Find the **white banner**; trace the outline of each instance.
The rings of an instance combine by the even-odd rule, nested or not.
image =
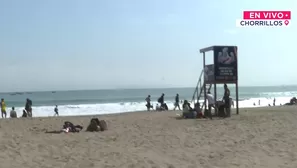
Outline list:
[[[236,27],[289,27],[290,25],[290,20],[251,20],[237,19],[236,22]]]

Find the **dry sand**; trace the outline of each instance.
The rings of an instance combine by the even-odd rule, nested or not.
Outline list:
[[[45,134],[45,130],[59,130],[64,121],[68,120],[76,124],[87,126],[91,117],[70,117],[19,119],[12,119],[0,120],[0,168],[7,168],[77,168],[109,168],[113,167],[124,168],[159,168],[231,168],[235,167],[262,168],[297,167],[297,107],[273,107],[269,108],[241,109],[240,115],[234,115],[228,119],[200,120],[189,119],[185,120],[175,120],[176,112],[141,112],[102,116],[99,117],[107,121],[109,128],[107,132],[91,133],[86,132],[63,134]]]

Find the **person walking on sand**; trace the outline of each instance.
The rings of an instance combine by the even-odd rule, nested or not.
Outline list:
[[[164,103],[164,98],[165,94],[163,92],[160,98],[159,96],[158,103],[160,103],[160,108],[163,109],[162,111],[168,110],[168,107],[166,103]]]
[[[182,110],[180,109],[179,100],[179,94],[176,94],[174,106],[174,109],[172,110],[174,110],[178,107],[179,110]]]
[[[10,118],[17,118],[17,114],[15,110],[15,107],[12,107],[12,110],[10,112]]]
[[[2,97],[1,102],[1,110],[2,118],[6,117],[5,118],[7,117],[6,110],[6,105],[4,100]]]
[[[158,103],[160,103],[161,108],[164,104],[164,98],[165,94],[163,92],[160,98],[159,96]]]
[[[148,97],[144,100],[147,102],[146,107],[147,107],[147,111],[150,111],[151,107],[153,110],[153,105],[152,107],[151,102],[150,96],[151,97],[149,94]]]
[[[53,115],[55,116],[59,116],[58,110],[58,106],[56,105],[54,109],[55,114]]]

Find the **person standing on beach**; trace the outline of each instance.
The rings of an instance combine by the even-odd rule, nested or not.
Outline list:
[[[32,117],[32,102],[28,97],[26,100],[25,109],[29,117]]]
[[[223,99],[225,104],[225,108],[227,112],[228,107],[229,109],[230,107],[230,91],[227,85],[228,84],[224,84],[224,95]],[[225,113],[226,116],[226,112]]]
[[[179,110],[182,110],[180,109],[179,100],[179,94],[176,94],[174,106],[174,109],[172,110],[174,110],[178,107]]]
[[[151,102],[150,96],[151,97],[149,94],[148,97],[144,100],[147,102],[146,107],[147,107],[147,111],[150,111],[151,107],[153,110],[153,105],[152,107]]]
[[[273,106],[275,106],[276,99],[274,98],[273,102]]]
[[[58,110],[58,106],[56,105],[54,109],[55,114],[53,115],[55,116],[59,116]]]
[[[6,110],[6,105],[4,100],[2,97],[1,102],[1,110],[2,118],[6,117],[5,118],[7,117]]]
[[[208,112],[211,113],[211,109],[214,108],[216,108],[215,105],[214,97],[209,90],[206,95],[208,102]]]

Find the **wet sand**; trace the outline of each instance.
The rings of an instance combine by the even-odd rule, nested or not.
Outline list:
[[[62,134],[45,134],[45,131],[60,130],[65,120],[82,125],[86,128],[92,116],[71,117],[10,119],[0,120],[0,163],[3,168],[17,167],[28,168],[92,168],[143,168],[233,168],[237,167],[262,168],[297,167],[297,106],[290,107],[276,107],[241,109],[239,115],[234,115],[230,118],[226,119],[201,120],[197,119],[179,120],[175,119],[176,112],[172,111],[166,112],[138,112],[98,116],[107,121],[109,130],[105,132],[92,133],[86,132]]]

